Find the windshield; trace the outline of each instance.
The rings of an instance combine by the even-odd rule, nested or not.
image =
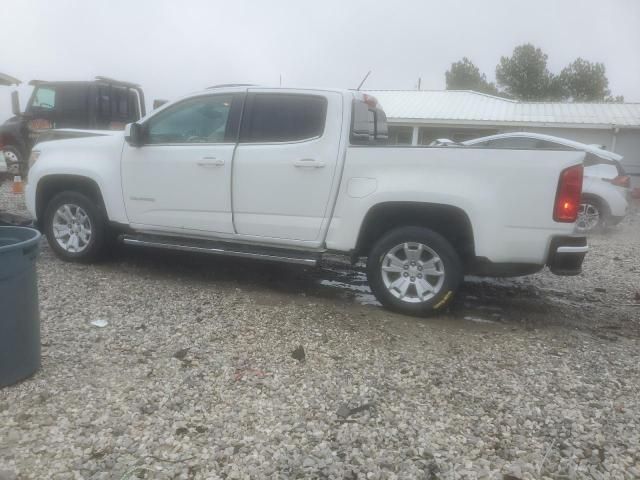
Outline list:
[[[55,106],[56,96],[56,92],[54,88],[42,86],[43,87],[37,87],[34,91],[30,107],[33,108],[49,110],[53,109]]]
[[[27,106],[26,112],[37,119],[41,118],[52,122],[54,128],[87,128],[89,120],[89,109],[88,100],[89,88],[88,84],[69,82],[71,83],[37,85],[34,90]]]

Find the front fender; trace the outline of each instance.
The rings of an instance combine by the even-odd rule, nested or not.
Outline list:
[[[109,220],[121,223],[127,223],[127,218],[123,200],[120,171],[120,158],[124,139],[120,137],[106,136],[48,142],[37,147],[41,154],[37,161],[30,170],[26,191],[28,211],[36,218],[36,201],[39,187],[46,178],[54,175],[73,176],[86,178],[94,182],[99,188]]]

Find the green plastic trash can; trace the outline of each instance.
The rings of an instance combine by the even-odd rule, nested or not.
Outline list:
[[[37,230],[23,227],[0,227],[0,388],[15,383],[35,373],[40,366],[40,325],[36,267],[35,262],[39,252],[41,234]]]

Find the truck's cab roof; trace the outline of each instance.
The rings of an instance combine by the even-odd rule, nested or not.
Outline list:
[[[101,83],[104,84],[108,84],[130,88],[140,88],[140,85],[132,82],[122,81],[102,76],[98,76],[93,80],[72,80],[54,81],[34,79],[27,84],[31,86],[50,85],[85,85]]]
[[[270,91],[287,93],[288,92],[294,93],[307,92],[330,92],[339,93],[345,95],[351,95],[357,99],[363,100],[367,97],[372,98],[369,94],[357,90],[336,88],[314,87],[275,87],[244,83],[230,83],[211,86],[203,90],[196,91],[179,98],[187,98],[205,95],[209,95],[213,93],[235,93],[249,91]]]
[[[147,117],[154,115],[160,111],[171,106],[178,102],[191,98],[215,94],[254,92],[270,92],[293,93],[301,94],[306,93],[312,94],[315,93],[329,92],[338,93],[344,96],[350,96],[355,99],[364,101],[367,98],[375,98],[365,93],[355,90],[332,88],[296,87],[274,87],[240,83],[234,83],[230,84],[225,84],[215,85],[202,90],[195,91],[169,101],[160,106],[147,114]]]

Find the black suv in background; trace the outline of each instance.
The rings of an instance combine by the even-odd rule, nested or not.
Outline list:
[[[139,85],[103,77],[97,77],[94,81],[47,81],[33,80],[28,84],[34,87],[24,112],[20,112],[17,92],[13,92],[12,103],[14,116],[0,126],[0,150],[4,151],[9,172],[15,175],[27,173],[27,161],[34,143],[44,138],[58,138],[75,135],[71,133],[56,132],[55,136],[45,133],[53,129],[75,129],[108,130],[123,129],[126,124],[138,120],[145,115],[145,104],[143,91]]]

